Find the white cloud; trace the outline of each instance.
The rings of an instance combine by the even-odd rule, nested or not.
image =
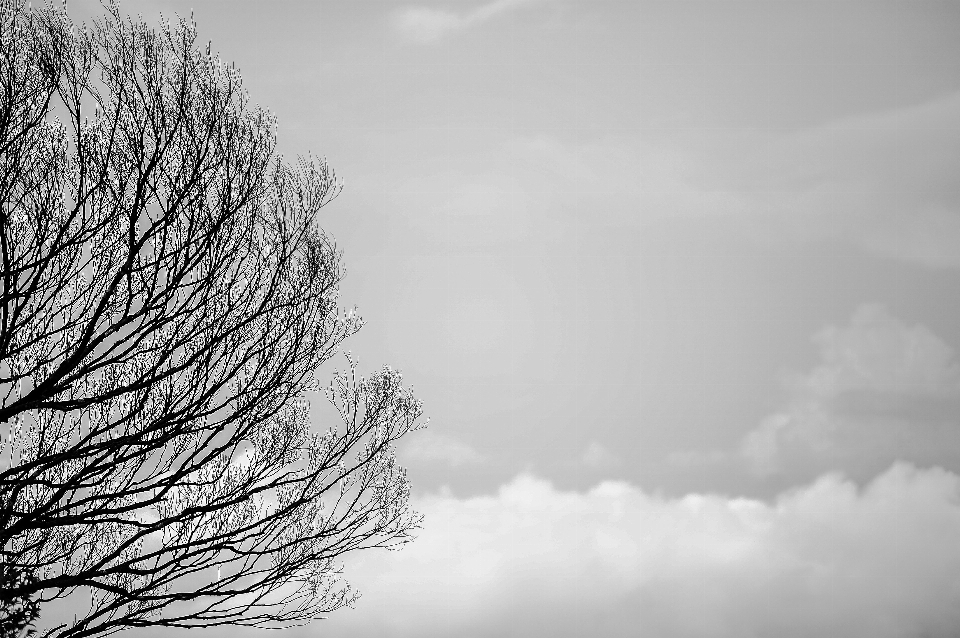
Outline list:
[[[347,566],[347,577],[365,593],[355,609],[332,615],[322,628],[330,636],[620,636],[653,635],[660,637],[737,637],[753,635],[898,638],[952,636],[960,617],[960,477],[947,471],[896,464],[861,490],[835,473],[779,496],[774,502],[693,493],[677,500],[653,496],[627,483],[605,482],[585,493],[561,491],[532,476],[519,476],[494,495],[461,499],[444,494],[419,498],[415,506],[427,516],[421,538],[398,553],[364,555]]]
[[[905,325],[879,305],[866,303],[857,309],[847,327],[828,326],[813,337],[821,352],[821,363],[806,374],[789,377],[790,402],[784,409],[768,417],[742,441],[741,452],[756,473],[767,474],[801,465],[824,470],[823,465],[841,462],[888,463],[895,459],[942,462],[960,442],[960,427],[955,409],[960,403],[960,365],[954,359],[953,350],[924,325]]]
[[[467,11],[458,11],[429,7],[417,6],[404,8],[394,13],[394,25],[401,35],[411,41],[422,44],[435,42],[450,34],[481,24],[499,15],[521,6],[538,0],[496,0]]]

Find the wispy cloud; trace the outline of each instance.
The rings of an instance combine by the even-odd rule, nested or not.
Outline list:
[[[744,230],[769,242],[842,240],[872,253],[933,268],[960,268],[960,196],[955,177],[960,167],[960,129],[955,125],[960,117],[960,93],[953,93],[919,104],[852,116],[789,132],[770,132],[733,128],[701,133],[666,145],[644,144],[644,169],[640,177],[644,190],[644,217],[681,215],[718,217],[742,223]]]
[[[484,458],[480,453],[470,446],[455,438],[428,430],[418,434],[401,451],[403,458],[420,462],[433,463],[443,463],[453,467],[477,464],[483,462]]]
[[[957,189],[955,175],[960,166],[960,130],[956,125],[960,112],[960,93],[953,93],[920,104],[847,118],[788,137],[772,152],[781,154],[779,161],[771,154],[764,159],[807,186],[796,201],[802,219],[848,238],[869,251],[934,268],[960,268],[960,193]],[[793,171],[784,164],[792,159],[795,163]]]
[[[620,465],[621,461],[620,457],[603,445],[593,440],[588,446],[581,455],[580,460],[582,464],[593,469],[604,470]]]
[[[414,6],[400,9],[394,15],[394,26],[402,36],[413,42],[424,44],[435,42],[453,33],[474,27],[520,6],[537,2],[542,0],[497,0],[466,11],[457,11],[445,8]]]
[[[462,499],[444,493],[417,498],[415,506],[427,516],[423,536],[399,553],[360,556],[346,571],[364,594],[355,610],[337,613],[322,627],[329,636],[373,637],[438,636],[635,636],[641,624],[645,636],[719,638],[753,635],[903,638],[909,636],[947,637],[960,625],[960,544],[960,476],[938,469],[921,470],[897,463],[861,490],[841,475],[828,474],[771,502],[697,493],[673,499],[648,494],[631,484],[608,481],[586,492],[565,492],[531,475],[516,477],[494,495]]]
[[[452,162],[448,169],[421,175],[402,174],[390,179],[385,188],[391,210],[409,212],[389,217],[388,222],[408,239],[403,248],[422,254],[426,252],[484,252],[508,248],[528,252],[561,245],[581,251],[596,242],[605,251],[611,235],[631,236],[638,224],[639,188],[637,182],[638,158],[629,146],[611,137],[582,144],[564,143],[551,136],[526,136],[512,139],[496,145],[496,160],[481,167],[461,167]],[[589,220],[584,217],[583,210],[591,210]]]

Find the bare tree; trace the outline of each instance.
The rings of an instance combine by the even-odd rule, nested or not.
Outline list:
[[[0,548],[11,600],[68,603],[75,620],[46,629],[46,635],[77,638],[145,626],[191,627],[227,624],[272,627],[308,621],[352,602],[354,595],[341,579],[337,558],[357,549],[400,546],[421,521],[408,505],[409,485],[392,452],[396,439],[421,425],[421,407],[391,368],[358,378],[353,362],[324,389],[342,420],[323,433],[311,432],[308,393],[322,389],[313,374],[362,323],[355,313],[337,308],[342,255],[317,225],[317,213],[340,189],[327,163],[308,158],[292,168],[275,154],[275,118],[250,104],[237,70],[197,44],[196,24],[184,20],[156,29],[122,16],[113,2],[93,25],[74,25],[64,9],[7,0],[0,9],[0,418]]]

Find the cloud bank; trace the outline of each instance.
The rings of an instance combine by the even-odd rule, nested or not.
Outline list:
[[[960,621],[960,476],[937,468],[922,469],[898,462],[862,489],[839,474],[829,474],[804,487],[781,494],[773,503],[699,493],[668,500],[623,482],[605,482],[585,493],[562,491],[531,475],[519,476],[491,496],[459,499],[447,494],[423,496],[415,505],[427,516],[425,528],[417,542],[396,553],[363,556],[347,567],[348,578],[364,592],[357,609],[333,615],[321,628],[330,636],[639,636],[676,637],[811,636],[895,638],[954,636]]]

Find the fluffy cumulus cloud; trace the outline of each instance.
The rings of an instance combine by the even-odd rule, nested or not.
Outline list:
[[[329,636],[622,636],[693,637],[792,636],[875,637],[954,636],[960,617],[960,476],[946,471],[895,464],[861,489],[841,475],[828,474],[803,487],[782,494],[772,502],[705,494],[666,499],[622,482],[605,482],[584,493],[562,491],[530,475],[519,476],[494,495],[460,499],[446,492],[418,498],[416,505],[427,517],[420,539],[400,552],[364,555],[346,566],[349,579],[365,592],[356,609],[335,614],[320,627]]]
[[[814,342],[819,345],[823,362],[806,377],[798,380],[810,393],[821,396],[835,396],[845,391],[866,390],[891,393],[935,396],[956,393],[960,388],[960,365],[953,361],[953,350],[925,326],[919,324],[909,326],[890,315],[883,305],[866,303],[856,310],[847,327],[828,326],[814,336]]]
[[[846,327],[829,326],[813,337],[821,352],[821,363],[804,375],[795,375],[788,380],[790,402],[784,409],[769,416],[742,441],[741,452],[756,473],[767,474],[807,465],[815,469],[838,467],[869,472],[896,459],[942,463],[954,462],[960,439],[960,368],[950,347],[923,325],[908,325],[893,317],[883,306],[870,304],[859,307]]]
[[[521,5],[528,4],[537,0],[495,0],[470,9],[451,9],[446,7],[420,6],[412,6],[401,9],[394,14],[394,26],[401,35],[410,41],[422,44],[435,42],[451,34],[483,23],[493,18],[510,11]]]

